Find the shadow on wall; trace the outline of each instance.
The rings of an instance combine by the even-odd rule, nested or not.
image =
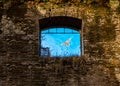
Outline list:
[[[103,47],[106,46],[106,44],[106,43],[113,42],[114,42],[116,37],[116,33],[115,28],[116,30],[116,24],[113,24],[111,17],[111,15],[107,15],[107,18],[106,16],[104,24],[101,25],[100,19],[101,21],[101,16],[94,16],[94,22],[90,23],[92,24],[88,26],[89,30],[86,36],[87,36],[87,37],[89,41],[89,45],[86,45],[89,47],[87,47],[89,51],[90,55],[91,58],[92,56],[99,57],[104,57],[106,53],[106,48],[108,50],[107,52],[108,55],[108,52],[110,52],[109,55],[114,55],[112,51],[112,47],[109,47],[109,50],[108,49],[108,47]],[[107,46],[109,46],[109,44],[107,45]]]
[[[3,14],[3,4],[4,3],[0,2],[0,21],[1,23],[1,19]]]
[[[9,9],[8,11],[7,9],[7,15],[10,17],[18,17],[23,18],[27,11],[27,7],[24,3],[23,5],[17,5],[13,6],[10,8]]]

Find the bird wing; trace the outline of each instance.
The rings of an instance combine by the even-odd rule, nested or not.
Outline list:
[[[72,38],[69,38],[69,39],[62,43],[61,45],[64,46],[65,45],[66,46],[70,46],[70,42]]]

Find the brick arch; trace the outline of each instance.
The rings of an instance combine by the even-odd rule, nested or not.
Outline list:
[[[82,25],[82,20],[80,19],[68,16],[53,16],[55,17],[50,17],[44,18],[39,20],[40,30],[40,31],[47,28],[54,27],[70,27],[74,29],[79,31],[80,29],[81,31]]]

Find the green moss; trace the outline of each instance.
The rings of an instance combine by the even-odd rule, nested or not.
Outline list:
[[[117,8],[117,11],[119,15],[120,13],[120,4]]]

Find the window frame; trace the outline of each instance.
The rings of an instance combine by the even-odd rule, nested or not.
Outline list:
[[[82,20],[77,18],[66,16],[53,16],[55,17],[50,17],[44,18],[39,20],[39,56],[41,56],[41,33],[42,31],[47,29],[50,28],[56,28],[60,27],[64,28],[68,27],[66,28],[73,28],[71,29],[75,30],[79,31],[80,35],[80,36],[81,50],[80,48],[81,52],[81,56],[85,55],[84,54],[84,47],[83,43],[84,45],[83,33]]]

